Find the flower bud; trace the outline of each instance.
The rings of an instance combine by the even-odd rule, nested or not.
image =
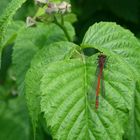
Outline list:
[[[35,26],[36,25],[36,21],[31,17],[28,16],[26,19],[26,26],[28,27]]]
[[[63,2],[59,4],[58,5],[59,12],[63,14],[69,12],[71,12],[71,4],[68,3],[64,1],[65,2]]]
[[[46,9],[46,13],[51,14],[53,14],[58,13],[58,9],[59,10],[57,6],[57,4],[53,3],[48,3],[48,8]]]
[[[58,3],[60,4],[54,3],[48,3],[48,8],[46,9],[46,13],[51,14],[59,13],[63,14],[71,12],[71,4],[68,3],[64,1],[65,2]]]
[[[35,4],[41,6],[45,5],[46,3],[47,5],[48,0],[35,0]]]

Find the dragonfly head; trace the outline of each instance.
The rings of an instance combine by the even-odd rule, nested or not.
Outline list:
[[[104,65],[106,61],[106,55],[105,55],[101,53],[102,54],[98,55],[98,61],[99,67],[105,66]]]

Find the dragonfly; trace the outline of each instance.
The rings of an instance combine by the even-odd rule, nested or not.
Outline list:
[[[97,110],[99,106],[99,97],[101,82],[102,79],[103,81],[103,70],[105,66],[106,58],[106,54],[105,56],[102,52],[99,56],[98,54],[98,66],[99,70],[97,76],[97,80],[96,93],[95,107]],[[102,88],[104,88],[103,86]]]

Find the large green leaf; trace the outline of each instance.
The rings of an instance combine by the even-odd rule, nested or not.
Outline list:
[[[54,42],[62,41],[66,41],[67,39],[65,36],[64,32],[56,25],[54,24],[44,25],[46,24],[38,24],[37,27],[33,28],[23,28],[18,35],[16,40],[15,43],[13,55],[13,62],[15,70],[17,81],[18,89],[20,94],[23,93],[24,93],[24,83],[25,75],[27,71],[30,66],[30,63],[33,57],[40,48],[46,47],[50,44]],[[67,29],[68,29],[71,36],[72,38],[74,35],[74,30],[73,28],[69,23]]]
[[[137,81],[138,78],[138,80],[140,79],[139,70],[140,66],[139,55],[140,49],[140,45],[138,41],[130,31],[126,30],[119,26],[114,23],[110,23],[110,24],[101,22],[100,24],[96,24],[89,29],[84,38],[82,45],[84,47],[92,47],[104,52],[109,55],[110,59],[113,59],[110,57],[116,57],[120,59],[120,61],[124,63],[123,66],[124,67],[131,70],[133,72],[132,75],[134,76],[133,80]],[[140,92],[134,92],[133,99],[133,106],[130,113],[129,112],[130,121],[129,119],[129,124],[128,128],[129,130],[130,131],[126,130],[127,139],[132,139],[130,140],[137,139],[135,140],[139,139],[139,137],[137,129],[140,128],[139,122],[137,118],[139,117],[138,112],[140,112],[140,109],[138,108],[138,104],[140,104],[139,98],[138,97],[140,96]],[[112,61],[111,64],[112,66]]]
[[[114,23],[100,22],[99,24],[97,23],[93,26],[91,26],[85,35],[85,36],[82,43],[82,47],[84,48],[91,47],[99,50],[109,55],[109,57],[119,57],[120,61],[121,59],[123,63],[124,61],[126,66],[127,64],[131,70],[134,71],[135,75],[139,76],[138,70],[140,67],[140,63],[138,59],[139,55],[140,48],[140,44],[136,37],[128,30],[124,30],[121,26],[117,25]]]
[[[44,71],[47,67],[48,64],[54,61],[60,61],[58,60],[68,59],[74,51],[76,47],[76,45],[72,43],[66,42],[60,42],[56,43],[53,43],[47,47],[44,48],[37,53],[32,61],[31,66],[31,67],[28,71],[26,77],[26,95],[27,103],[31,118],[32,118],[33,128],[34,126],[34,133],[36,130],[39,114],[41,113],[40,108],[40,94],[41,96],[40,89],[40,82],[42,77],[44,73]]]
[[[113,23],[102,23],[102,22],[92,26],[87,32],[85,36],[81,46],[85,48],[91,47],[97,49],[102,52],[107,56],[107,60],[106,67],[104,71],[105,83],[105,88],[106,96],[104,99],[101,95],[99,98],[99,107],[97,111],[95,108],[95,84],[96,78],[95,74],[96,72],[98,53],[90,57],[86,57],[82,55],[78,58],[66,60],[62,60],[58,62],[54,62],[49,64],[44,72],[43,77],[41,81],[41,109],[44,114],[47,124],[50,129],[52,135],[54,139],[68,140],[72,140],[76,139],[81,140],[93,140],[95,139],[102,140],[103,138],[109,140],[120,140],[126,137],[129,139],[138,139],[138,136],[132,137],[126,136],[126,132],[130,124],[134,124],[134,121],[139,122],[137,121],[139,113],[135,116],[134,112],[135,100],[135,84],[138,78],[140,77],[138,71],[140,65],[138,59],[139,59],[140,45],[137,39],[133,35],[130,31],[126,30],[119,26]],[[134,136],[135,131],[132,131],[132,136]],[[132,125],[132,127],[136,130],[136,126]],[[139,112],[138,107],[135,109]]]

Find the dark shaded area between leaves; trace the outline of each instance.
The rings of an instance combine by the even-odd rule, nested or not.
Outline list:
[[[138,0],[85,0],[71,0],[72,4],[73,10],[78,16],[78,22],[77,22],[74,24],[78,38],[76,41],[77,42],[80,44],[83,37],[85,33],[89,26],[93,25],[96,22],[104,21],[108,21],[115,22],[122,26],[131,30],[135,35],[139,36],[140,34],[140,1]]]

